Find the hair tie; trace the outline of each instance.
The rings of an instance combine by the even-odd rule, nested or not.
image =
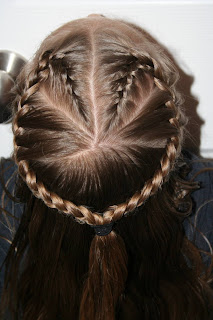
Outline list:
[[[112,230],[112,228],[114,224],[113,220],[111,223],[102,225],[91,225],[92,228],[94,228],[96,235],[101,236],[105,236],[109,234]]]

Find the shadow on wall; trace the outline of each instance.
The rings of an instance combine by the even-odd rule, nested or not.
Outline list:
[[[175,66],[177,66],[180,73],[180,80],[178,84],[178,88],[183,94],[185,101],[183,105],[183,109],[185,113],[188,118],[188,123],[186,128],[188,132],[188,136],[187,136],[183,147],[189,150],[198,155],[200,155],[201,132],[202,125],[206,122],[198,115],[197,110],[199,104],[199,100],[194,96],[192,95],[191,91],[191,87],[194,81],[194,77],[192,76],[187,75],[178,65]]]
[[[184,102],[182,108],[188,118],[188,123],[186,127],[188,134],[186,137],[184,144],[184,148],[200,156],[201,133],[201,128],[205,121],[198,115],[197,110],[199,104],[199,100],[191,93],[191,88],[194,81],[194,77],[185,73],[178,64],[171,52],[162,43],[158,41],[149,33],[144,30],[145,35],[154,43],[157,43],[165,52],[174,64],[178,70],[180,75],[180,78],[177,84],[177,88],[182,94],[185,101]]]

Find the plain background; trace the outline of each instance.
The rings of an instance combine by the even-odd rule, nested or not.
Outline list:
[[[71,20],[84,17],[92,13],[99,13],[111,18],[124,19],[139,25],[149,32],[157,40],[169,50],[185,75],[186,80],[184,83],[187,113],[191,113],[190,107],[196,115],[195,120],[191,115],[189,121],[193,124],[192,135],[198,140],[201,132],[201,154],[206,157],[213,157],[213,117],[212,94],[213,88],[212,84],[213,66],[213,0],[208,1],[202,0],[186,1],[180,0],[176,1],[170,0],[164,1],[158,0],[154,1],[132,0],[113,1],[101,0],[97,1],[49,0],[0,0],[0,50],[11,50],[23,55],[27,60],[31,58],[41,42],[49,33],[61,25]],[[0,124],[0,156],[9,157],[12,151],[12,140],[11,125]]]

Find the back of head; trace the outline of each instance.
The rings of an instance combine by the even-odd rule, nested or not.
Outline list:
[[[20,162],[27,160],[38,179],[42,181],[46,187],[62,197],[77,204],[92,206],[95,210],[102,211],[111,205],[126,201],[127,195],[132,196],[136,190],[140,190],[146,181],[153,178],[155,171],[160,168],[160,160],[165,161],[162,165],[165,172],[160,173],[158,187],[174,161],[180,142],[179,110],[174,103],[172,86],[177,77],[168,59],[141,33],[123,22],[100,17],[93,17],[70,22],[52,33],[42,44],[24,77],[24,90],[20,94],[19,110],[15,119],[16,157],[20,167]],[[22,174],[25,179],[28,170],[25,163]]]
[[[181,110],[181,97],[176,88],[178,72],[163,50],[140,28],[124,21],[94,16],[67,23],[49,35],[43,42],[33,58],[22,71],[17,82],[13,124],[14,134],[14,158],[18,166],[19,175],[30,191],[25,195],[27,206],[24,214],[26,226],[25,241],[20,237],[24,249],[28,248],[28,259],[22,273],[20,289],[20,303],[25,320],[33,314],[32,319],[100,319],[111,320],[120,315],[121,319],[135,319],[142,316],[147,319],[183,319],[179,306],[182,302],[181,293],[190,294],[191,301],[186,308],[186,314],[203,314],[201,299],[186,281],[173,298],[168,298],[173,289],[177,287],[177,280],[183,282],[184,277],[181,269],[189,270],[180,250],[183,241],[182,216],[178,215],[177,208],[182,198],[175,196],[178,166],[182,147],[185,118]],[[194,273],[190,279],[198,287]],[[137,281],[144,286],[139,292]],[[166,272],[170,272],[170,280],[166,278]],[[163,310],[163,300],[167,302]],[[35,293],[36,285],[40,289]],[[31,279],[32,272],[35,280]]]

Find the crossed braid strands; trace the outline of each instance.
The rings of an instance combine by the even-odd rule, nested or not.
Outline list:
[[[118,81],[118,86],[115,93],[117,94],[117,99],[115,100],[115,104],[117,113],[123,112],[122,111],[122,107],[125,100],[128,96],[128,91],[130,90],[134,80],[135,75],[138,70],[137,65],[133,62],[135,62],[135,58],[129,65],[128,63],[128,70],[126,70],[120,75],[116,79],[117,83]]]
[[[134,85],[134,81],[139,70],[141,70],[144,72],[152,73],[153,69],[151,66],[140,63],[137,57],[128,52],[128,50],[124,49],[126,50],[120,52],[116,52],[116,58],[118,58],[122,61],[119,65],[120,69],[115,71],[110,69],[109,68],[109,72],[113,71],[110,78],[115,85],[115,89],[111,93],[111,98],[114,104],[110,106],[110,110],[106,110],[107,112],[114,113],[112,117],[109,120],[106,126],[105,130],[109,132],[112,128],[113,130],[116,125],[116,128],[124,124],[122,118],[125,105],[127,102],[130,92],[131,94],[132,85]],[[114,121],[116,116],[119,120]],[[131,99],[131,105],[133,102]],[[132,109],[133,105],[131,108]]]
[[[109,223],[111,221],[117,221],[125,214],[132,211],[137,207],[141,206],[148,198],[157,192],[173,167],[180,148],[181,134],[182,133],[179,121],[180,116],[179,111],[175,104],[175,96],[171,88],[166,83],[161,69],[156,60],[151,57],[143,56],[139,56],[136,52],[131,52],[132,56],[136,58],[136,67],[126,75],[126,82],[124,86],[118,87],[117,91],[120,92],[120,102],[118,102],[119,108],[127,96],[135,75],[138,69],[151,73],[155,84],[159,89],[170,93],[171,99],[164,104],[173,111],[174,117],[169,120],[171,124],[178,130],[179,134],[168,139],[165,149],[165,153],[160,160],[160,168],[156,170],[152,178],[145,183],[141,191],[136,192],[127,202],[111,206],[102,214],[92,212],[84,206],[78,206],[70,201],[61,198],[53,192],[47,190],[43,183],[37,180],[36,175],[29,167],[28,162],[24,160],[18,161],[17,156],[18,148],[15,137],[21,133],[24,128],[18,127],[18,118],[28,111],[30,107],[27,104],[28,98],[38,90],[40,83],[46,80],[49,76],[50,71],[49,66],[49,60],[56,57],[49,52],[45,52],[39,61],[37,72],[32,78],[29,78],[25,91],[19,102],[18,109],[13,125],[14,131],[14,156],[18,165],[18,169],[20,174],[36,197],[42,199],[47,206],[58,210],[67,214],[72,214],[79,223],[87,223],[91,225],[100,225]],[[63,54],[57,56],[57,58],[63,58]]]

